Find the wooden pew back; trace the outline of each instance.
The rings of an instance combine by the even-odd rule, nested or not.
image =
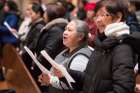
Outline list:
[[[34,80],[30,74],[28,70],[25,66],[21,58],[14,47],[11,45],[6,45],[3,50],[3,61],[2,65],[4,68],[5,83],[4,81],[3,83],[6,88],[14,88],[16,91],[16,93],[41,93],[41,92]]]

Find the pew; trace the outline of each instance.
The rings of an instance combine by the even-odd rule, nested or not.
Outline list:
[[[41,93],[40,89],[39,88],[32,77],[28,70],[24,64],[21,58],[14,47],[13,46],[8,44],[9,45],[5,45],[3,49],[3,60],[2,65],[4,73],[5,81],[0,81],[0,90],[3,89],[7,89],[12,88],[16,90],[16,93]]]

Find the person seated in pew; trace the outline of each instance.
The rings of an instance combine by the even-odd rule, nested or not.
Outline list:
[[[50,76],[45,74],[41,74],[39,77],[39,82],[46,85],[47,86],[49,86],[49,93],[80,93],[82,90],[82,83],[83,79],[79,79],[79,77],[81,77],[79,73],[84,72],[88,63],[88,61],[92,51],[88,46],[88,41],[87,43],[88,38],[88,34],[89,30],[88,25],[83,21],[76,19],[74,20],[73,20],[67,25],[63,34],[63,43],[67,48],[59,54],[56,56],[55,61],[59,64],[63,65],[67,70],[69,74],[73,77],[76,82],[72,84],[73,89],[71,89],[71,88],[62,74],[59,70],[53,67],[52,66],[51,72],[52,70],[51,78]]]

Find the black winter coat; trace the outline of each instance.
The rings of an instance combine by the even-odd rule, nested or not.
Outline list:
[[[38,20],[34,23],[30,24],[30,29],[29,33],[28,33],[24,43],[26,44],[23,44],[27,46],[32,50],[34,46],[34,42],[39,35],[40,34],[40,30],[45,26],[45,21],[44,23],[43,19],[40,19]]]
[[[45,25],[41,30],[41,31],[36,39],[35,41],[34,39],[33,45],[31,51],[32,49],[33,53],[36,53],[37,55],[37,57],[40,63],[48,69],[52,68],[51,67],[51,66],[44,57],[40,54],[41,50],[45,50],[53,59],[64,49],[63,40],[63,34],[66,24],[67,26],[68,21],[62,18],[58,19],[55,19]],[[33,65],[34,69],[29,71],[31,72],[31,73],[34,78],[41,89],[43,88],[41,87],[39,82],[38,81],[38,76],[42,73],[38,67],[34,64],[29,64],[30,63],[35,63],[31,61],[31,62],[28,61],[28,66],[29,70]]]
[[[47,24],[42,30],[42,31],[39,36],[36,40],[36,42],[35,42],[33,50],[37,55],[41,63],[49,69],[46,59],[43,58],[41,54],[40,55],[41,50],[46,50],[46,51],[53,59],[65,48],[63,44],[63,33],[65,29],[66,24],[67,26],[68,21],[62,18],[57,18],[59,19],[55,19],[48,23]]]
[[[130,31],[133,32],[140,32],[140,26],[138,22],[138,20],[135,13],[131,12],[133,13],[129,13],[126,19],[126,24],[130,27]]]
[[[85,91],[82,93],[134,93],[135,82],[134,73],[134,67],[135,65],[134,58],[133,54],[134,55],[130,46],[126,44],[121,43],[123,44],[118,43],[118,40],[114,38],[108,38],[104,40],[102,42],[98,39],[97,38],[95,50],[91,56],[89,63],[85,72],[85,79],[83,91]]]

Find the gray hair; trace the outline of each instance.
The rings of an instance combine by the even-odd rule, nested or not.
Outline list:
[[[82,41],[87,41],[88,39],[89,28],[86,22],[78,19],[74,19],[72,20],[76,25],[76,30],[79,34],[80,36],[82,33],[83,37]]]

